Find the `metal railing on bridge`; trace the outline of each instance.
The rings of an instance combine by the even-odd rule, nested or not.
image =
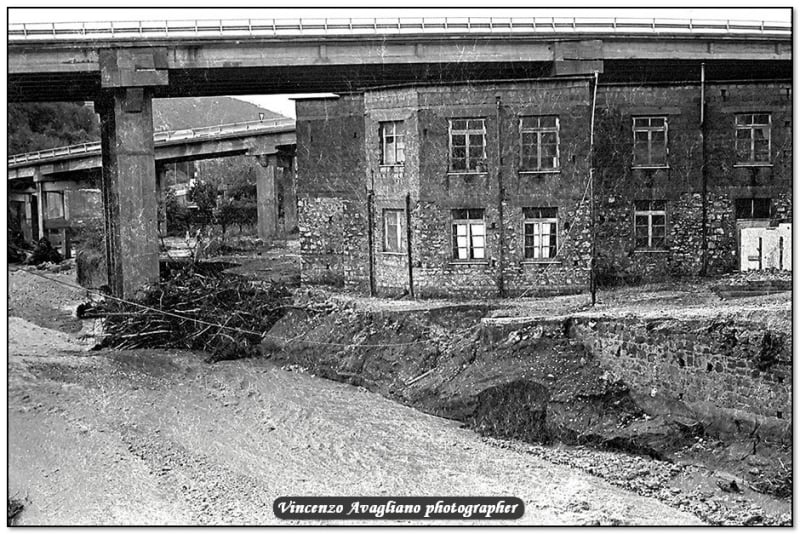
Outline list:
[[[279,118],[219,125],[180,130],[156,132],[154,136],[154,144],[159,145],[182,141],[219,138],[251,133],[266,133],[276,131],[285,131],[295,127],[295,119],[287,118]],[[74,157],[95,155],[101,152],[101,142],[96,142],[73,145],[14,155],[8,157],[8,167],[17,167],[49,160],[62,159]]]
[[[422,34],[426,35],[449,34],[638,34],[655,36],[681,34],[753,35],[791,37],[792,29],[791,22],[693,19],[588,18],[540,17],[448,17],[444,18],[350,18],[292,19],[183,20],[140,21],[124,22],[85,22],[21,23],[9,24],[8,39],[11,44],[16,41],[162,39],[212,38],[281,38],[339,36],[358,36]]]

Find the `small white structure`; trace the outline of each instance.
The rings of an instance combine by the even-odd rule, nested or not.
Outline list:
[[[792,271],[792,223],[785,223],[775,227],[758,227],[740,228],[740,271],[754,270],[773,269]]]

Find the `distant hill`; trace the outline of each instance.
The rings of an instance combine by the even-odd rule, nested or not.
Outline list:
[[[7,145],[9,154],[35,151],[67,145],[98,141],[100,133],[98,117],[93,112],[91,103],[12,103],[8,104],[7,127]],[[259,107],[251,103],[227,97],[185,98],[161,99],[154,100],[153,111],[154,127],[156,131],[175,130],[259,120],[259,113],[264,113],[264,119],[283,118],[280,114]]]
[[[156,131],[177,130],[207,126],[259,120],[259,113],[264,113],[264,119],[285,118],[283,115],[261,108],[257,105],[230,97],[192,97],[188,98],[155,99],[153,103],[153,115],[154,127]]]

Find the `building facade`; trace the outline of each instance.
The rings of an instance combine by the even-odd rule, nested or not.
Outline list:
[[[517,81],[389,88],[297,102],[298,211],[303,283],[325,283],[371,294],[463,297],[541,295],[584,291],[588,288],[593,242],[596,250],[598,280],[602,283],[655,281],[670,277],[725,273],[741,267],[740,232],[745,227],[774,227],[792,221],[791,82],[615,84],[594,85],[593,77],[577,76]]]

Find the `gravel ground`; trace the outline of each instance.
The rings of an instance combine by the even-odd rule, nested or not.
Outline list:
[[[78,352],[82,347],[53,335],[54,345],[27,345],[22,341],[52,334],[20,319],[11,320],[9,335],[19,340],[10,355],[9,394],[9,494],[26,495],[28,502],[19,524],[275,524],[270,503],[281,495],[516,495],[527,504],[522,524],[701,524],[694,516],[612,485],[586,473],[510,449],[499,449],[453,422],[420,413],[359,388],[282,370],[267,362],[243,361],[206,366],[196,354],[159,351],[120,351]]]
[[[440,299],[411,300],[407,298],[395,299],[355,296],[318,288],[299,290],[301,298],[313,301],[323,301],[327,299],[364,311],[403,311],[432,309],[456,305],[471,306],[490,306],[490,317],[532,317],[587,314],[617,317],[634,314],[644,318],[700,319],[712,316],[720,319],[733,318],[756,321],[775,329],[792,332],[792,294],[788,291],[763,296],[748,296],[724,301],[713,289],[720,283],[712,279],[683,282],[657,284],[598,291],[597,305],[591,307],[589,294],[570,295],[541,298],[527,297],[502,300],[492,298],[477,300],[452,301]]]
[[[702,525],[698,518],[574,468],[556,464],[523,451],[497,447],[451,421],[423,414],[360,388],[278,368],[269,362],[251,360],[205,365],[200,354],[170,351],[86,351],[87,345],[71,335],[34,324],[63,319],[80,292],[51,284],[23,271],[10,272],[8,395],[8,494],[24,499],[26,506],[20,517],[20,525],[182,525],[286,524],[272,516],[272,501],[280,495],[515,495],[526,503],[526,513],[518,523],[532,525],[653,524]],[[12,316],[24,313],[30,320]]]

